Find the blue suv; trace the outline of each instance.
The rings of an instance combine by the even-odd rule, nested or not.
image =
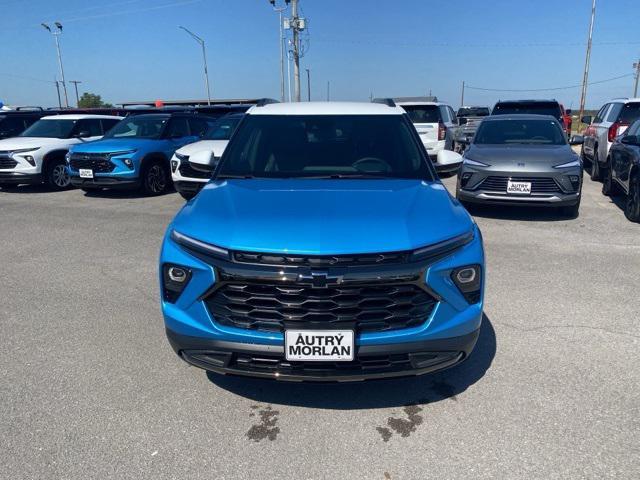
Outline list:
[[[72,147],[67,156],[68,171],[73,185],[87,191],[105,188],[137,188],[149,195],[161,194],[171,187],[170,159],[176,150],[185,145],[199,140],[215,121],[212,117],[185,112],[181,113],[156,113],[131,116],[124,119],[116,125],[101,140]]]
[[[482,319],[485,268],[481,232],[467,212],[441,183],[407,114],[390,100],[386,104],[342,103],[260,104],[250,109],[231,139],[209,183],[176,216],[167,229],[160,255],[161,302],[168,339],[176,353],[189,364],[214,372],[297,381],[345,381],[417,375],[450,367],[466,359],[475,347]]]

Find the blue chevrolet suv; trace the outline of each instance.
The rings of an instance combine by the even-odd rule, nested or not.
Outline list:
[[[239,125],[206,187],[180,210],[167,229],[160,255],[161,302],[168,339],[175,352],[190,364],[213,372],[298,381],[347,381],[416,375],[450,367],[468,358],[477,340],[482,319],[485,275],[482,235],[470,216],[442,185],[407,114],[390,100],[386,104],[344,103],[260,104],[252,107]]]
[[[170,159],[176,150],[185,145],[199,140],[204,133],[214,124],[215,118],[188,112],[143,114],[127,117],[116,125],[100,140],[71,148],[67,156],[68,170],[72,184],[86,191],[108,188],[137,188],[149,195],[156,195],[164,192],[171,186]]]

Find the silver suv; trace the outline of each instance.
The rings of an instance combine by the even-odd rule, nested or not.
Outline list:
[[[606,171],[609,160],[609,150],[616,137],[622,134],[636,119],[640,118],[640,98],[619,98],[611,101],[603,106],[593,119],[591,116],[582,116],[581,121],[589,126],[584,133],[584,141],[581,154],[584,163],[591,164],[591,180],[602,180],[603,173]]]

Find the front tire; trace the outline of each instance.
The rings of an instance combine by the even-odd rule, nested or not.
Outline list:
[[[153,161],[145,165],[142,175],[142,190],[145,195],[152,196],[163,194],[167,191],[169,183],[169,174],[168,170],[161,161]]]
[[[602,194],[606,196],[613,197],[619,195],[620,191],[616,182],[614,182],[612,176],[612,170],[611,163],[610,159],[607,163],[604,175],[602,189]]]
[[[66,163],[63,159],[49,161],[46,166],[45,173],[45,182],[48,187],[54,190],[63,190],[69,187],[70,183],[70,177],[66,169]]]
[[[629,187],[629,192],[627,196],[624,213],[627,219],[633,222],[640,223],[640,174],[636,173],[630,180]]]
[[[592,181],[598,181],[602,180],[602,172],[600,167],[598,151],[596,146],[594,152],[593,159],[591,163],[591,168],[590,177]]]

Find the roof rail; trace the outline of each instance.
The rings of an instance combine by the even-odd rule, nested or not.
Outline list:
[[[20,107],[16,107],[15,111],[44,111],[44,109],[40,106],[24,106]]]
[[[386,105],[390,107],[396,107],[396,104],[392,98],[374,98],[373,100],[372,98],[372,103],[377,103]]]
[[[257,100],[256,105],[258,107],[262,107],[267,105],[270,104],[281,103],[277,101],[277,100],[269,98],[262,98]]]

